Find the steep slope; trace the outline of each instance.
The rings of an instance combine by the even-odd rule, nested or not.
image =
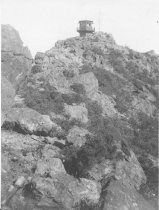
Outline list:
[[[13,85],[14,83],[15,85],[17,76],[25,71],[26,71],[31,68],[32,58],[31,54],[28,48],[23,46],[23,43],[19,35],[19,34],[12,26],[8,25],[2,25],[1,28],[1,36],[2,34],[1,41],[2,44],[1,49],[1,57],[2,61],[1,65],[2,71],[2,75],[6,77]]]
[[[1,72],[2,80],[1,78],[2,84],[2,122],[5,117],[5,115],[8,109],[15,104],[15,102],[14,98],[16,94],[16,89],[18,89],[18,85],[23,79],[32,65],[32,57],[30,52],[28,48],[23,46],[23,43],[19,35],[19,34],[12,26],[8,25],[1,25]]]
[[[3,136],[2,141],[4,156],[11,168],[15,167],[15,174],[7,175],[11,180],[15,177],[22,176],[27,177],[18,194],[14,196],[11,202],[4,198],[10,209],[17,205],[21,205],[31,209],[82,209],[122,209],[149,210],[157,209],[157,193],[158,173],[157,160],[158,154],[157,143],[157,111],[158,89],[157,76],[159,69],[159,56],[152,52],[144,53],[135,52],[127,47],[118,46],[110,34],[102,33],[82,37],[77,37],[57,42],[54,47],[44,53],[36,53],[35,62],[32,68],[25,77],[18,85],[17,94],[23,98],[26,108],[15,108],[11,110],[3,124]],[[27,199],[32,200],[30,208],[25,206],[29,204]],[[25,168],[19,171],[19,163]],[[24,199],[19,201],[19,195],[23,195]],[[6,169],[5,160],[4,167],[7,174],[10,169]],[[33,142],[37,142],[31,151],[31,149]],[[19,156],[14,159],[16,152]],[[27,196],[31,193],[31,199]]]

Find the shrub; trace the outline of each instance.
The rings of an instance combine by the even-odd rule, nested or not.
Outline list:
[[[125,90],[121,89],[118,93],[115,100],[116,103],[115,108],[117,108],[117,109],[120,113],[124,113],[128,111],[131,105],[131,103],[133,99],[131,94],[132,93],[127,90]]]
[[[41,65],[37,65],[37,64],[33,66],[31,70],[32,73],[34,74],[38,73],[42,71],[42,69]]]
[[[69,87],[78,94],[80,94],[84,95],[86,93],[84,85],[76,83],[73,84]]]
[[[126,71],[124,58],[122,52],[118,50],[114,49],[111,49],[109,53],[109,61],[110,63],[113,67],[115,71],[121,74],[125,74]]]
[[[62,94],[62,98],[66,104],[67,102],[68,105],[72,105],[74,103],[79,104],[85,101],[84,100],[84,99],[82,95],[75,93],[71,93],[73,94]]]
[[[157,157],[158,155],[158,123],[157,118],[150,117],[145,114],[141,112],[138,115],[138,122],[135,121],[137,120],[132,120],[131,118],[131,122],[130,122],[134,130],[134,137],[133,137],[131,142],[132,144],[133,145]]]
[[[86,107],[88,111],[88,115],[90,119],[98,117],[101,117],[102,113],[102,108],[96,101],[86,100],[85,103],[86,103]]]
[[[103,50],[98,47],[93,47],[92,50],[92,52],[98,55],[103,56],[104,56],[104,54]]]
[[[35,109],[37,111],[42,114],[49,114],[50,112],[54,112],[58,114],[59,114],[63,111],[64,105],[64,101],[60,93],[56,92],[51,92],[46,90],[42,92],[42,93],[37,90],[31,89],[33,88],[28,88],[24,96],[26,105],[31,108]]]
[[[79,70],[80,74],[85,73],[91,72],[92,71],[92,67],[89,63],[85,62],[80,68]]]
[[[64,69],[63,74],[66,78],[71,78],[75,76],[75,74],[73,70],[67,71],[69,70],[65,70]]]
[[[100,68],[94,67],[92,71],[93,71],[94,74],[98,81],[99,87],[99,88],[104,94],[112,96],[112,94],[114,94],[115,92],[116,95],[121,92],[122,87],[127,84],[126,83],[123,79],[122,79],[117,76],[118,75],[113,74],[110,72],[104,69]]]
[[[99,163],[104,159],[115,159],[113,158],[123,159],[123,155],[118,153],[119,154],[116,154],[117,146],[116,148],[115,142],[119,141],[122,142],[122,149],[125,154],[125,155],[129,156],[130,155],[128,146],[123,140],[123,138],[120,132],[120,129],[115,127],[114,124],[115,124],[111,119],[107,118],[107,119],[102,117],[92,116],[90,126],[89,124],[88,130],[93,134],[87,134],[86,137],[87,141],[86,142],[82,147],[78,148],[73,146],[72,144],[67,146],[63,151],[65,153],[63,153],[67,161],[66,162],[67,167],[68,171],[70,170],[71,175],[82,177],[89,178],[88,172],[92,167],[94,164]]]

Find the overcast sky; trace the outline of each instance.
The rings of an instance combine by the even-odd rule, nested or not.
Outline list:
[[[133,49],[141,52],[151,50],[155,50],[159,55],[159,0],[1,0],[1,14],[2,24],[9,24],[16,28],[19,32],[24,44],[28,46],[34,56],[37,51],[41,51],[43,52],[53,47],[56,41],[70,37],[78,36],[76,29],[78,26],[78,21],[84,19],[89,19],[94,21],[94,26],[98,32],[100,26],[101,31],[112,34],[118,44],[128,46]],[[100,25],[99,24],[100,19]]]

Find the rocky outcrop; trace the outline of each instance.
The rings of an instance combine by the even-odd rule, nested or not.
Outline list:
[[[122,185],[121,182],[117,181],[116,182],[112,182],[107,189],[107,194],[103,210],[113,210],[117,209],[122,210],[154,210],[154,209],[147,201],[143,199],[143,197],[132,188],[127,188],[127,187]]]
[[[24,79],[27,73],[31,68],[32,64],[32,57],[30,52],[28,48],[23,46],[23,43],[18,32],[11,26],[9,25],[2,25],[1,28],[1,65],[2,87],[2,122],[4,118],[5,119],[6,112],[13,106],[17,103],[14,99],[14,98],[16,94],[16,90],[18,89],[20,84]]]
[[[34,110],[27,108],[13,108],[9,113],[8,111],[7,116],[4,122],[3,123],[2,127],[8,129],[12,129],[25,134],[31,134],[42,135],[46,136],[50,134],[52,130],[52,132],[61,132],[61,128],[50,120],[49,116],[40,114]]]
[[[1,124],[3,124],[3,122],[5,119],[6,115],[9,110],[14,104],[15,91],[12,84],[4,77],[2,75],[1,82],[1,112],[2,110]]]
[[[81,201],[85,199],[89,202],[95,204],[99,201],[100,194],[101,190],[100,184],[97,183],[93,181],[85,179],[81,179],[80,182],[72,177],[68,175],[62,174],[57,175],[59,176],[54,177],[54,179],[46,178],[48,179],[43,179],[38,177],[34,179],[34,181],[37,185],[37,189],[42,193],[44,198],[48,198],[47,194],[50,194],[50,198],[52,198],[53,199],[49,206],[50,208],[54,206],[54,201],[60,205],[61,207],[65,207],[67,209],[74,209],[75,206]],[[38,206],[40,206],[43,202],[43,201],[39,201]],[[46,202],[44,206],[45,208],[48,204],[50,199],[48,201],[47,199],[47,204],[46,206]]]
[[[19,34],[12,26],[8,25],[2,25],[1,30],[2,39],[1,51],[1,56],[2,64],[1,62],[2,75],[6,77],[13,85],[17,84],[17,76],[23,73],[26,73],[31,67],[32,61],[32,57],[30,52],[28,48],[23,46],[23,43],[19,35]]]
[[[35,62],[30,71],[22,78],[23,73],[17,77],[18,85],[16,92],[14,107],[7,113],[2,126],[2,147],[4,155],[4,165],[3,172],[7,174],[2,177],[6,184],[4,196],[5,202],[14,210],[16,205],[23,210],[29,202],[31,209],[61,209],[78,210],[88,209],[131,210],[154,209],[144,198],[156,205],[157,183],[155,156],[158,155],[157,144],[157,120],[156,116],[158,95],[157,91],[157,81],[156,76],[159,69],[159,56],[153,53],[138,53],[128,48],[117,45],[110,34],[103,33],[95,33],[84,38],[76,37],[57,42],[54,47],[44,53],[38,52],[35,57]],[[20,56],[23,52],[23,58],[28,59],[21,42],[17,41],[9,47],[7,43],[20,38],[15,31],[12,39],[6,37],[6,48],[2,61],[7,63],[11,61],[14,56]],[[25,181],[13,198],[8,200],[5,196],[10,193],[9,183],[14,183],[13,180],[22,180],[17,177],[25,177]],[[13,94],[9,92],[9,96],[11,99]],[[14,190],[17,185],[13,184]],[[15,68],[16,63],[12,63]]]
[[[54,177],[56,174],[61,173],[66,173],[63,165],[60,159],[56,158],[52,158],[51,160],[46,160],[46,161],[44,160],[38,161],[37,165],[36,174],[38,174],[43,177],[49,176],[50,177]]]

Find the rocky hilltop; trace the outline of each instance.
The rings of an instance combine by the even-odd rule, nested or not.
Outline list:
[[[21,79],[17,80],[15,94],[19,96],[19,101],[15,101],[8,111],[2,125],[2,204],[5,209],[12,209],[43,210],[47,209],[72,210],[150,210],[157,209],[158,161],[157,122],[158,89],[157,76],[159,69],[159,56],[153,52],[140,53],[128,48],[117,45],[112,36],[106,33],[97,33],[84,37],[76,37],[57,42],[54,47],[44,53],[38,52],[35,57],[32,67],[21,73]],[[21,50],[20,46],[15,41],[10,47],[16,50]],[[15,33],[13,37],[3,41],[7,47],[9,41],[14,39]],[[9,51],[8,47],[3,48]]]

